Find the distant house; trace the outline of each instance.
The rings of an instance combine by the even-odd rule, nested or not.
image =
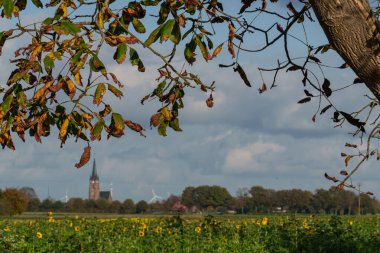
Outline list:
[[[96,162],[94,158],[92,173],[90,177],[89,184],[89,200],[92,200],[105,199],[110,202],[112,202],[112,184],[109,191],[100,191],[100,186],[99,182],[100,182],[97,172]]]
[[[176,201],[172,207],[172,210],[182,212],[187,212],[187,207],[180,202],[182,201]]]

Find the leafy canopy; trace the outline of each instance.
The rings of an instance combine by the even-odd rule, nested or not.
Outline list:
[[[10,61],[14,68],[8,78],[5,86],[1,87],[2,99],[0,106],[0,143],[3,148],[15,149],[13,139],[15,134],[24,141],[26,133],[38,142],[50,135],[52,126],[58,128],[58,137],[63,145],[70,136],[88,143],[76,168],[83,166],[90,158],[90,142],[100,140],[105,132],[109,138],[123,136],[127,128],[144,135],[142,126],[113,109],[112,97],[123,99],[123,85],[116,75],[108,70],[106,62],[112,60],[119,64],[130,64],[140,72],[147,70],[140,56],[143,52],[158,58],[163,63],[157,70],[156,87],[141,100],[142,105],[147,100],[159,100],[159,108],[150,118],[150,127],[157,127],[159,135],[166,136],[168,128],[181,132],[179,113],[184,106],[184,99],[187,88],[196,88],[206,93],[206,105],[211,108],[214,104],[213,92],[216,85],[204,83],[198,75],[187,71],[186,67],[202,59],[207,62],[214,60],[222,52],[229,56],[231,63],[219,64],[220,68],[232,68],[242,79],[247,87],[255,86],[248,78],[238,58],[241,53],[256,53],[271,49],[275,45],[283,45],[284,57],[277,60],[277,66],[268,69],[258,68],[263,81],[258,88],[260,93],[276,87],[278,72],[297,72],[301,75],[305,97],[300,99],[297,103],[317,102],[318,108],[311,120],[316,121],[317,115],[333,110],[333,120],[338,126],[346,122],[355,127],[355,135],[364,136],[366,132],[365,127],[377,102],[376,98],[368,97],[370,106],[355,113],[347,113],[339,109],[332,103],[331,94],[347,87],[333,88],[323,71],[326,66],[317,56],[331,49],[330,45],[311,45],[305,30],[305,39],[296,38],[291,31],[296,27],[305,28],[305,23],[315,22],[309,2],[300,0],[280,5],[276,0],[266,1],[243,0],[238,13],[227,13],[221,0],[144,0],[123,2],[112,0],[53,0],[45,4],[38,0],[0,0],[0,9],[2,17],[10,19],[17,24],[11,29],[0,32],[0,52],[13,39],[23,44],[14,53],[14,57]],[[34,8],[38,8],[49,16],[37,22],[25,25],[22,21]],[[305,55],[301,57],[292,56],[289,46],[290,39],[303,45]],[[187,62],[184,66],[174,63],[173,58],[178,54]],[[264,71],[274,73],[269,86],[263,77]],[[346,171],[341,171],[346,178],[342,181],[335,179],[343,186],[351,174]],[[371,15],[378,17],[379,9],[376,5]],[[342,69],[350,67],[345,63],[333,68]],[[362,81],[356,78],[347,88]],[[354,155],[350,155],[345,158],[346,166]],[[166,46],[162,53],[158,48],[160,43]],[[101,50],[113,53],[102,57]],[[380,158],[378,149],[370,152]],[[327,179],[336,180],[326,174]],[[319,77],[315,70],[320,70]]]

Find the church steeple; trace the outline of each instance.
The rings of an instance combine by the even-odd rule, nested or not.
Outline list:
[[[99,181],[99,177],[98,176],[96,166],[96,162],[94,158],[92,173],[90,179],[92,181]]]
[[[99,177],[97,173],[96,162],[94,158],[92,173],[90,177],[89,188],[89,199],[91,200],[95,200],[99,199],[100,195],[99,182]]]

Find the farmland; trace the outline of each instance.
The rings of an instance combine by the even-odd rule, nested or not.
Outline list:
[[[43,216],[29,217],[22,219],[8,219],[4,218],[0,220],[0,252],[336,252],[377,252],[380,247],[380,216],[296,216],[292,215],[248,216],[171,216],[164,217],[146,216],[92,217],[80,215],[64,216],[49,212]]]

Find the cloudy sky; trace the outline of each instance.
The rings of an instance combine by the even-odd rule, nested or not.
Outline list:
[[[295,73],[279,73],[278,87],[261,94],[257,91],[262,83],[257,67],[275,66],[277,58],[282,58],[280,47],[264,54],[240,56],[240,61],[253,85],[249,89],[232,69],[219,69],[217,63],[232,63],[229,55],[221,56],[213,63],[206,64],[200,57],[190,70],[198,74],[207,82],[216,81],[215,104],[212,110],[205,105],[206,95],[198,90],[186,90],[185,108],[180,119],[183,132],[169,131],[167,137],[158,136],[156,129],[149,130],[149,118],[160,106],[154,101],[141,105],[140,99],[154,88],[155,69],[160,63],[149,53],[140,53],[147,69],[145,74],[138,73],[129,64],[117,65],[109,60],[108,69],[117,74],[125,86],[123,90],[125,96],[122,101],[113,101],[114,106],[128,118],[140,123],[147,129],[145,138],[129,131],[120,139],[103,140],[92,144],[92,158],[90,163],[78,170],[73,166],[79,159],[85,143],[77,143],[69,139],[62,149],[55,134],[40,144],[29,138],[25,144],[16,140],[16,151],[2,150],[0,154],[0,188],[29,186],[34,188],[41,199],[47,198],[48,188],[52,198],[62,199],[67,191],[69,196],[86,198],[88,194],[88,183],[94,157],[96,161],[102,190],[108,190],[112,181],[114,199],[123,200],[127,198],[148,200],[152,197],[151,190],[163,197],[173,194],[180,194],[186,186],[219,185],[226,187],[234,195],[238,188],[261,185],[267,188],[280,189],[298,188],[312,190],[319,188],[328,188],[332,185],[322,176],[326,172],[335,176],[345,165],[340,153],[349,151],[343,147],[346,142],[359,142],[348,134],[353,129],[345,125],[336,129],[331,121],[332,111],[317,117],[315,124],[311,119],[318,106],[317,101],[301,105],[296,102],[304,97],[302,78]],[[367,101],[362,97],[369,92],[360,85],[332,95],[341,110],[350,111],[357,109]],[[359,183],[379,196],[380,192],[378,167],[377,162],[368,162],[355,177],[355,184]],[[350,70],[325,69],[325,74],[330,80],[334,89],[351,83],[355,76]],[[18,45],[10,42],[4,49],[6,53],[0,59],[0,83],[5,83],[11,70],[7,57]],[[327,42],[317,23],[308,25],[310,39],[317,45]],[[322,56],[333,65],[338,66],[344,62],[332,52]],[[291,45],[294,56],[304,55],[304,48],[293,41]],[[180,66],[185,62],[180,53],[175,63]],[[264,75],[265,82],[271,83],[270,73]],[[294,35],[302,36],[301,30],[294,30]]]

